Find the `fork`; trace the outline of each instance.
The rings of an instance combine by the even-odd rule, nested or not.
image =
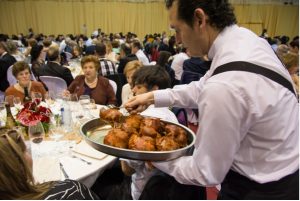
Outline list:
[[[93,164],[92,163],[92,162],[86,160],[80,157],[76,156],[72,154],[71,156],[72,158],[76,158],[82,161],[83,162],[84,162],[89,165]]]

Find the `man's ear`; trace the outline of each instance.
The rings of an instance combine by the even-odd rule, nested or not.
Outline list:
[[[194,15],[194,23],[198,25],[197,26],[201,28],[205,27],[206,23],[207,17],[205,13],[201,8],[197,8],[196,10],[195,8]]]

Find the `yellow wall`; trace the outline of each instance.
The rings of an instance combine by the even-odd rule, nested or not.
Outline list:
[[[66,34],[71,33],[76,34],[82,32],[82,25],[86,22],[89,34],[98,28],[102,28],[103,31],[107,33],[125,32],[131,31],[137,33],[141,39],[145,34],[150,33],[166,31],[170,34],[168,26],[168,16],[163,2],[156,2],[136,3],[109,1],[81,1],[59,0],[0,0],[0,33],[13,34],[22,33],[27,34],[30,26],[36,33],[53,34]],[[263,27],[267,27],[269,36],[283,35],[284,34],[293,37],[298,34],[299,26],[299,13],[298,6],[286,5],[234,5],[239,25],[252,29],[255,33],[260,34]]]

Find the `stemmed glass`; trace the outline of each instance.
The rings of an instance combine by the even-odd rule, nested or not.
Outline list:
[[[5,103],[1,102],[3,103],[0,103],[0,128],[5,127],[6,122],[6,118],[7,114],[6,112]]]
[[[50,91],[46,93],[45,96],[45,101],[47,104],[49,106],[53,104],[54,104],[54,98],[55,100],[54,96],[55,98],[54,92]]]
[[[11,108],[14,104],[14,96],[13,95],[9,95],[5,97],[5,102],[10,104],[10,106]]]
[[[32,99],[34,100],[38,100],[40,103],[42,100],[42,94],[39,92],[32,92]]]
[[[38,158],[39,157],[40,145],[44,139],[45,137],[45,132],[42,124],[39,120],[28,127],[28,130],[30,141],[32,144],[33,145],[37,145],[37,150],[36,154]]]
[[[21,100],[20,97],[14,97],[13,101],[14,103],[14,107],[18,110],[20,110],[22,106]]]

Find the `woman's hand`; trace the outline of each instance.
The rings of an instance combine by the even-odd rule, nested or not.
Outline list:
[[[129,100],[125,105],[126,110],[131,113],[133,114],[141,112],[145,110],[149,105],[154,104],[154,96],[153,92],[149,92],[144,94],[138,95]]]

